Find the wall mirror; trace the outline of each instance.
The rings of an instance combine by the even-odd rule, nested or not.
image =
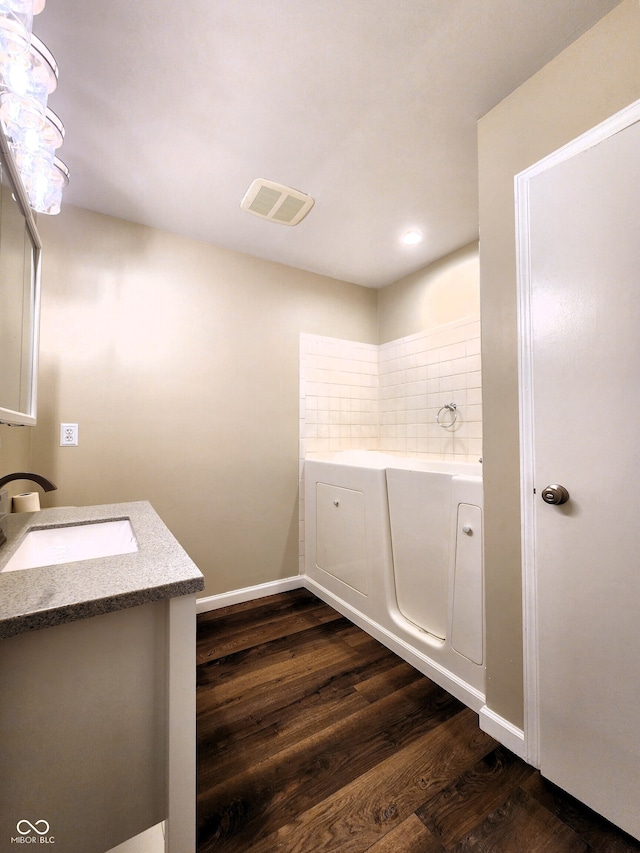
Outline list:
[[[40,297],[40,266],[41,244],[33,216],[4,132],[0,127],[0,422],[15,425],[34,425],[36,421],[36,403]]]

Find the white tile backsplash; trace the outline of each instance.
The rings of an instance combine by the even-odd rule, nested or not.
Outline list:
[[[439,458],[478,459],[478,442],[481,438],[481,405],[480,323],[476,316],[381,345],[379,351],[381,416],[378,443],[379,450],[395,453],[414,453]],[[456,403],[458,417],[455,425],[445,429],[437,425],[436,419],[439,409],[447,403]],[[444,411],[441,419],[445,424],[452,418]]]
[[[413,452],[441,458],[476,459],[481,438],[481,391],[480,324],[478,317],[471,317],[377,346],[353,341],[303,334],[300,341],[300,391],[301,435],[307,452],[355,449],[374,449],[395,453]],[[452,401],[457,405],[458,418],[455,425],[446,429],[438,428],[435,418],[440,407]]]

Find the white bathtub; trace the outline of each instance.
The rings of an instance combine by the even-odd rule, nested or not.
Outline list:
[[[311,455],[305,461],[305,575],[308,588],[476,711],[484,705],[483,567],[482,558],[482,464],[398,457],[371,451],[347,451],[339,453]]]

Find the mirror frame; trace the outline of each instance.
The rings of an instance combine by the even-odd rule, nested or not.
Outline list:
[[[36,424],[38,363],[40,319],[40,289],[42,244],[37,230],[34,216],[31,208],[3,128],[0,123],[0,157],[9,175],[16,200],[24,217],[27,231],[33,247],[33,257],[29,305],[31,314],[29,350],[31,358],[29,384],[29,410],[25,412],[11,410],[0,406],[0,423],[15,426],[32,426]]]

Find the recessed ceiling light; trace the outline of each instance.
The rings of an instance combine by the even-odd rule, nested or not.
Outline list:
[[[408,231],[402,236],[401,241],[404,245],[414,245],[419,243],[423,240],[423,236],[421,232],[415,229],[413,229]]]

